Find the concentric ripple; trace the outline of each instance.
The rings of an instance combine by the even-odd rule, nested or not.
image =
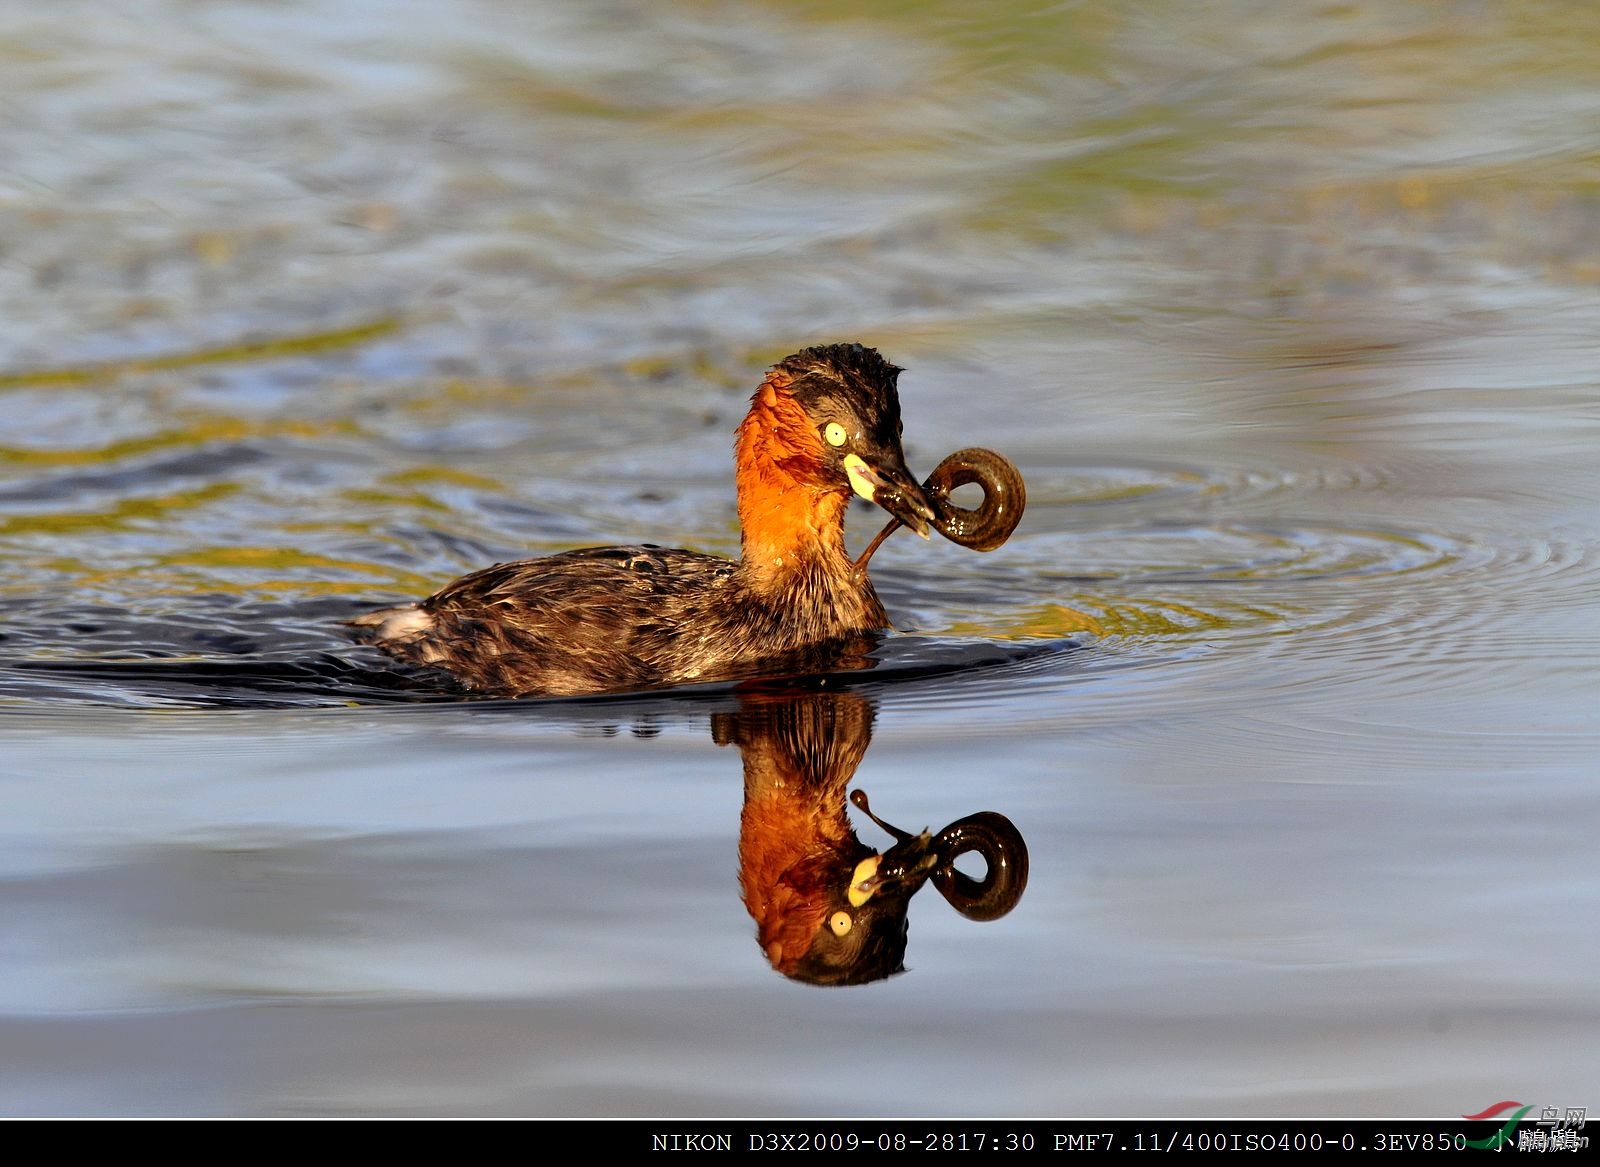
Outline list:
[[[1222,502],[1235,507],[1259,498],[1272,498],[1287,493],[1316,494],[1352,491],[1381,491],[1387,485],[1388,475],[1374,466],[1338,464],[1300,470],[1243,466],[1215,467],[1126,462],[1065,467],[1029,477],[1030,506],[1064,505],[1073,508],[1123,508],[1151,506],[1170,509],[1176,506]]]
[[[482,563],[591,542],[645,537],[732,552],[732,511],[725,487],[705,467],[721,459],[740,401],[721,386],[738,382],[730,368],[704,398],[641,398],[647,375],[597,371],[565,377],[556,427],[510,386],[453,381],[435,399],[415,388],[354,424],[335,415],[292,424],[207,413],[163,429],[137,401],[101,443],[0,447],[0,586],[8,597],[0,630],[0,705],[319,708],[462,700],[436,677],[407,674],[346,640],[338,623],[366,606],[418,594]],[[1072,691],[1076,713],[1093,716],[1094,693],[1117,694],[1105,709],[1180,708],[1222,699],[1230,690],[1189,684],[1190,667],[1273,667],[1279,692],[1325,683],[1329,670],[1345,685],[1477,685],[1483,646],[1562,655],[1559,633],[1522,626],[1517,637],[1497,635],[1494,613],[1593,587],[1594,562],[1581,539],[1448,530],[1410,520],[1400,484],[1421,470],[1342,456],[1301,457],[1293,463],[1165,461],[1133,455],[1024,467],[1031,501],[1021,529],[990,555],[899,537],[874,560],[874,576],[903,636],[887,640],[865,675],[841,678],[906,709],[983,708],[991,720],[1058,716],[1047,696]],[[577,422],[594,391],[634,409],[624,430],[589,436]],[[542,455],[532,468],[507,460],[502,418],[514,412]],[[853,541],[881,517],[865,505],[850,520]],[[1462,627],[1476,628],[1472,651],[1463,651]]]
[[[1148,584],[1323,580],[1347,576],[1385,576],[1437,569],[1448,565],[1466,552],[1459,539],[1427,533],[1304,525],[1171,525],[1138,528],[1115,528],[1039,541],[1051,561],[1073,563],[1072,569],[1040,568],[1043,577],[1079,582],[1104,579],[1126,584]]]
[[[1288,671],[1283,688],[1307,683],[1323,657],[1339,658],[1341,684],[1443,682],[1470,673],[1477,654],[1460,655],[1460,629],[1516,597],[1595,586],[1594,559],[1578,540],[1499,542],[1435,532],[1311,521],[1103,521],[1139,517],[1103,500],[1055,504],[1051,530],[1019,532],[998,554],[980,555],[899,540],[874,573],[899,626],[913,634],[888,640],[867,676],[840,678],[910,708],[980,706],[1027,721],[1034,698],[1053,689],[1082,689],[1113,673],[1153,671],[1227,650],[1233,660],[1276,662]],[[202,708],[319,707],[461,700],[434,676],[407,673],[346,642],[338,622],[389,597],[345,582],[299,599],[271,555],[223,555],[213,550],[189,565],[230,585],[210,593],[174,589],[125,606],[96,603],[91,596],[115,594],[109,579],[73,603],[26,595],[8,601],[0,641],[0,702],[15,708],[78,703]],[[1175,510],[1174,495],[1192,487],[1193,501],[1242,500],[1280,491],[1307,504],[1333,488],[1327,475],[1157,474],[1135,467],[1100,477],[1122,482],[1112,493],[1134,505],[1165,495],[1158,512]],[[427,522],[379,546],[373,576],[405,574],[404,545],[424,559],[484,557],[488,549]],[[274,565],[285,596],[251,595],[249,579]],[[1211,694],[1160,692],[1164,704],[1211,700]],[[1381,477],[1353,475],[1368,487]]]

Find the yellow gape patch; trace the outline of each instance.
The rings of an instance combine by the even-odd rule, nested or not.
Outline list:
[[[862,888],[862,884],[876,875],[881,861],[881,856],[875,854],[858,863],[852,874],[847,896],[851,906],[860,907],[871,898],[874,888]]]
[[[853,490],[856,494],[869,501],[874,501],[876,484],[880,479],[857,454],[849,454],[843,462]]]

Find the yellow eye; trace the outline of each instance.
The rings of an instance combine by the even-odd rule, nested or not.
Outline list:
[[[851,931],[853,924],[851,916],[846,911],[838,911],[833,914],[829,921],[830,930],[838,937],[843,937]]]
[[[839,422],[830,422],[825,426],[824,433],[825,440],[832,446],[839,447],[844,446],[848,436],[844,427]]]

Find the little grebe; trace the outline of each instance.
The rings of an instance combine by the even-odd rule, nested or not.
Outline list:
[[[583,694],[734,677],[802,662],[833,645],[847,645],[888,627],[888,617],[865,571],[846,553],[842,518],[853,491],[926,538],[935,505],[904,464],[896,380],[900,369],[858,343],[804,349],[774,366],[754,394],[749,412],[737,430],[734,459],[743,552],[738,560],[651,545],[582,549],[531,560],[500,564],[465,576],[418,603],[372,612],[350,622],[361,638],[402,661],[445,670],[470,689],[502,696]]]

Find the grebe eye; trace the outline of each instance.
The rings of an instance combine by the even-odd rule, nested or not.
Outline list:
[[[823,433],[828,444],[835,447],[841,447],[846,443],[848,436],[844,426],[837,422],[829,422],[825,427]]]
[[[833,914],[829,921],[830,929],[835,936],[842,937],[848,934],[853,926],[853,921],[849,913],[841,910]]]

